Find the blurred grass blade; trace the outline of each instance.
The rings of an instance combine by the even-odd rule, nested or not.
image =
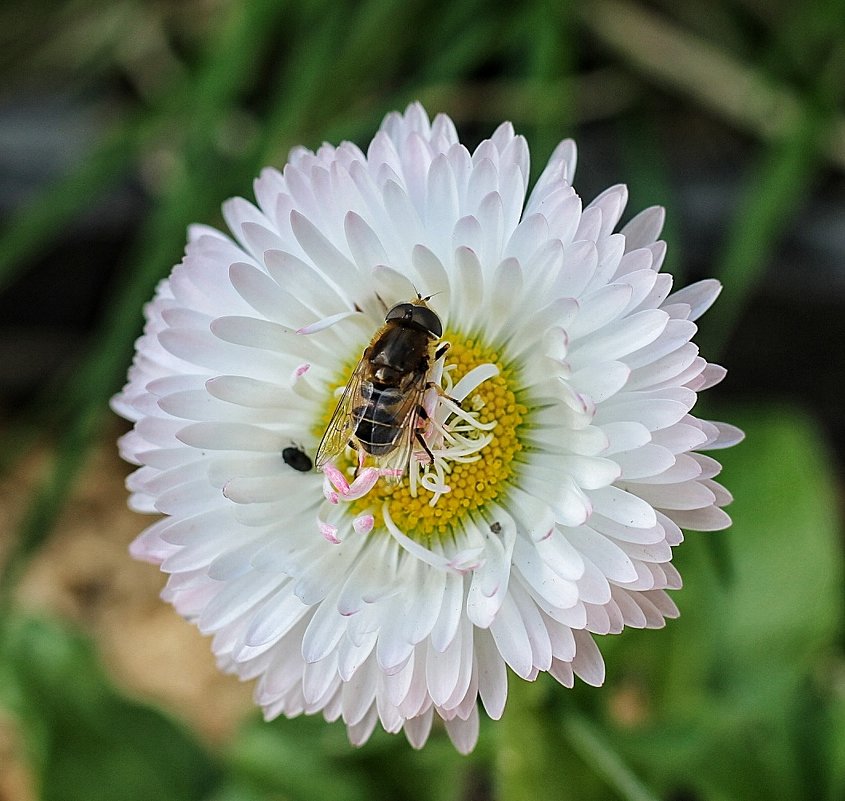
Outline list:
[[[602,735],[598,728],[588,721],[584,716],[573,711],[566,718],[563,724],[564,731],[571,746],[589,766],[602,776],[624,801],[660,801],[657,795],[653,794],[628,767],[619,755]]]
[[[668,267],[674,279],[674,287],[679,288],[685,284],[684,249],[681,240],[679,221],[678,204],[660,135],[652,115],[641,108],[637,108],[622,118],[616,127],[621,146],[625,182],[629,190],[629,213],[636,213],[642,209],[655,205],[665,206],[668,210],[661,238],[666,241],[668,248]]]
[[[535,33],[524,40],[531,47],[528,56],[531,65],[529,83],[531,93],[527,96],[542,97],[552,85],[557,92],[553,102],[547,102],[536,105],[537,117],[531,137],[532,167],[532,181],[536,180],[553,150],[563,137],[561,131],[570,133],[574,120],[573,110],[575,105],[572,76],[575,70],[577,36],[573,35],[574,21],[570,4],[542,0],[535,4],[529,23]]]
[[[333,63],[338,73],[345,69],[342,59],[343,38],[346,32],[344,6],[338,5],[319,14],[319,25],[306,36],[297,37],[292,51],[280,70],[269,108],[262,126],[262,132],[248,162],[250,172],[255,174],[265,165],[283,162],[298,133],[303,131],[311,115],[332,115],[334,106],[331,97],[321,94],[321,77],[325,76],[326,63]]]
[[[0,291],[9,286],[21,272],[32,264],[34,257],[51,246],[67,224],[85,208],[95,206],[100,195],[119,182],[130,169],[147,129],[138,120],[134,119],[122,125],[79,165],[63,178],[37,195],[32,201],[15,213],[0,235]]]
[[[168,127],[183,127],[183,123],[176,121],[185,114],[186,106],[192,106],[194,112],[188,116],[186,125],[199,129],[210,125],[215,110],[225,101],[228,94],[226,86],[234,75],[243,75],[255,51],[248,46],[252,43],[251,34],[262,30],[260,12],[275,13],[281,5],[266,2],[253,4],[259,13],[258,24],[249,26],[250,36],[238,36],[241,47],[218,54],[214,46],[210,47],[209,69],[202,73],[197,81],[175,82],[157,107],[127,119],[73,169],[68,174],[38,193],[36,197],[15,213],[0,234],[0,291],[6,288],[37,254],[50,246],[70,220],[101,200],[104,192],[119,182],[132,168],[141,148]],[[215,64],[226,65],[226,69],[213,68]],[[238,65],[234,60],[238,58],[246,63]],[[225,42],[226,31],[218,39]],[[237,18],[230,26],[237,27]]]
[[[841,794],[841,788],[845,786],[845,694],[841,690],[834,695],[828,708],[831,735],[830,740],[830,783],[827,789],[827,797],[831,799],[837,799],[837,794]]]
[[[297,38],[295,46],[280,71],[263,128],[263,134],[251,163],[255,172],[265,165],[280,163],[286,159],[288,148],[294,144],[308,144],[296,138],[310,131],[323,135],[351,97],[366,97],[369,92],[381,90],[385,73],[400,68],[403,49],[413,44],[417,23],[414,14],[420,12],[420,2],[397,5],[390,0],[369,0],[354,10],[344,4],[330,4],[324,9],[317,9],[315,19],[306,21],[308,35]],[[345,128],[337,138],[349,139],[351,131]],[[378,109],[377,118],[383,116],[383,109]]]
[[[815,76],[809,102],[783,141],[769,148],[757,173],[748,180],[743,200],[734,218],[736,220],[716,275],[729,283],[731,291],[723,295],[711,314],[709,332],[715,332],[716,350],[724,346],[754,288],[761,279],[772,254],[778,246],[790,216],[806,196],[808,188],[822,162],[822,146],[835,124],[835,112],[845,90],[845,44],[833,38],[832,52],[824,68]]]
[[[579,801],[580,795],[574,792],[574,783],[563,775],[570,772],[560,767],[567,764],[566,756],[556,756],[561,746],[547,730],[547,715],[542,714],[548,697],[547,684],[545,680],[530,683],[518,679],[509,681],[507,709],[491,733],[496,736],[495,781],[498,801],[533,801],[546,795],[550,786],[555,787],[555,798],[559,801]]]
[[[761,70],[743,63],[721,47],[690,32],[673,23],[668,15],[658,13],[630,0],[587,0],[577,6],[580,20],[590,33],[620,57],[628,66],[657,84],[671,89],[749,133],[763,140],[779,141],[790,134],[807,109],[802,97],[774,81]],[[845,139],[840,135],[845,129],[845,117],[837,113],[830,129],[841,133],[821,138],[821,146],[825,157],[841,169],[845,166]],[[829,42],[841,39],[841,32],[831,25],[828,29]],[[792,8],[798,17],[810,16],[805,4]],[[788,25],[782,23],[776,30],[788,36]],[[835,19],[841,28],[842,12]]]
[[[608,659],[608,688],[637,687],[642,703],[638,720],[619,725],[613,735],[625,758],[655,786],[698,798],[758,801],[839,801],[842,793],[825,793],[827,777],[837,775],[836,747],[845,730],[835,731],[835,699],[840,692],[843,571],[834,471],[823,434],[800,408],[755,403],[722,411],[748,434],[744,444],[720,453],[725,483],[737,497],[729,510],[735,524],[726,532],[691,534],[674,559],[684,579],[684,590],[674,596],[682,615],[662,631],[631,631],[606,644],[613,648]],[[735,575],[728,587],[713,580],[707,542],[712,536],[725,540]],[[816,706],[815,717],[806,709]]]
[[[355,766],[338,758],[344,748],[349,748],[338,726],[330,726],[320,717],[303,717],[293,721],[281,719],[270,724],[262,722],[249,725],[242,730],[227,754],[227,771],[232,783],[248,783],[261,788],[265,798],[279,797],[301,800],[316,798],[337,801],[365,801],[375,797],[373,787]]]
[[[486,4],[481,0],[465,0],[460,3],[450,3],[440,11],[441,15],[440,21],[441,29],[438,37],[430,37],[420,42],[424,50],[420,59],[419,74],[415,77],[423,91],[429,84],[443,82],[458,82],[495,50],[499,31],[508,21],[494,4]]]
[[[820,162],[817,147],[824,124],[817,116],[809,114],[798,122],[788,139],[765,154],[759,168],[747,179],[743,197],[733,217],[735,221],[722,256],[714,274],[729,286],[729,291],[723,292],[718,302],[710,312],[701,337],[707,352],[714,356],[723,351],[741,315],[779,244],[789,218],[803,198]]]
[[[531,801],[548,796],[551,787],[556,801],[584,801],[588,799],[607,798],[607,786],[611,787],[623,801],[660,801],[635,774],[599,728],[588,721],[585,709],[591,706],[589,691],[582,692],[586,688],[562,689],[551,677],[541,676],[535,683],[515,679],[509,683],[507,709],[502,719],[495,724],[497,743],[495,783],[500,801]]]
[[[262,789],[262,798],[285,798],[306,801],[313,799],[330,799],[334,801],[369,801],[373,799],[400,799],[411,801],[466,801],[473,776],[472,771],[481,761],[478,751],[468,758],[457,753],[442,726],[435,726],[424,748],[419,751],[411,749],[402,734],[388,734],[377,729],[364,747],[359,750],[350,747],[345,728],[340,721],[328,723],[319,715],[304,715],[294,719],[278,718],[269,722],[254,720],[248,723],[225,751],[226,778],[231,787],[253,787]]]
[[[837,113],[837,103],[843,91],[842,70],[841,14],[826,33],[828,47],[833,48],[827,65],[812,77],[811,91],[801,98],[779,85],[764,70],[741,63],[716,45],[680,28],[667,17],[625,0],[591,0],[581,6],[581,20],[593,33],[640,72],[691,97],[695,101],[772,143],[754,174],[749,177],[717,274],[731,286],[713,310],[702,339],[712,353],[723,347],[777,244],[788,215],[795,210],[821,161],[826,157],[845,167],[845,145],[830,135],[835,130],[843,130],[842,115]],[[782,25],[779,36],[798,40],[814,33],[808,25]],[[832,9],[843,4],[821,0],[814,9]],[[799,20],[809,17],[804,7],[794,11]],[[775,53],[779,44],[775,40],[769,44]]]
[[[193,219],[204,219],[221,200],[222,175],[206,168],[215,158],[217,125],[244,86],[254,60],[269,43],[272,19],[284,8],[273,0],[234,5],[231,19],[210,46],[205,68],[196,78],[196,90],[187,101],[192,122],[187,133],[185,171],[174,171],[168,190],[140,233],[132,264],[113,302],[109,306],[94,347],[73,380],[65,399],[74,413],[59,441],[54,463],[31,499],[18,539],[0,574],[0,601],[6,601],[28,558],[44,540],[97,434],[109,395],[114,392],[127,365],[139,324],[139,309],[150,296],[157,281],[169,270],[183,243],[185,227]]]

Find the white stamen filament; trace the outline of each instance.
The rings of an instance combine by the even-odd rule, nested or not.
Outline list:
[[[441,380],[443,384],[434,413],[430,418],[423,437],[435,460],[432,465],[427,454],[421,454],[409,464],[409,490],[412,497],[417,497],[419,486],[433,495],[428,504],[433,507],[442,495],[451,491],[446,479],[451,470],[450,462],[472,462],[481,458],[480,451],[492,441],[494,435],[490,433],[498,422],[481,423],[478,419],[478,408],[468,412],[457,403],[469,396],[485,381],[499,374],[499,368],[491,363],[485,363],[472,369],[455,384],[452,380],[453,364],[443,370]]]
[[[388,504],[384,502],[382,511],[386,527],[389,532],[404,550],[427,564],[442,570],[462,574],[476,570],[484,564],[484,546],[474,547],[470,546],[462,548],[449,559],[444,555],[424,546],[405,535],[396,525],[389,514]]]

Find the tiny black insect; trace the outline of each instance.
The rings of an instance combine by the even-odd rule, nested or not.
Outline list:
[[[309,472],[313,467],[313,463],[310,457],[299,447],[285,447],[282,452],[282,457],[284,462],[293,469],[302,472]]]
[[[492,533],[497,534],[501,533],[502,529],[501,524],[497,521],[496,521],[490,525],[490,529]]]

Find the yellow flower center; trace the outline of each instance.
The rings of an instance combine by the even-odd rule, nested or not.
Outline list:
[[[350,512],[355,516],[369,512],[374,515],[377,529],[384,526],[382,511],[385,502],[391,519],[407,536],[424,543],[448,534],[466,515],[481,512],[487,504],[501,497],[514,473],[514,458],[522,448],[518,431],[528,411],[512,390],[513,374],[493,349],[453,332],[447,332],[443,339],[451,344],[445,358],[444,373],[446,391],[474,368],[486,364],[495,364],[498,374],[481,382],[460,404],[479,425],[475,428],[480,446],[469,462],[450,458],[448,442],[435,449],[435,458],[444,475],[448,491],[433,493],[419,482],[412,488],[407,471],[399,485],[380,480],[370,492],[351,503]],[[336,465],[351,476],[357,456],[349,449]],[[471,438],[473,426],[455,415],[446,419],[445,428],[460,427],[465,438],[469,427]],[[333,397],[322,420],[326,426],[333,410]],[[427,462],[422,461],[421,471],[429,470]]]

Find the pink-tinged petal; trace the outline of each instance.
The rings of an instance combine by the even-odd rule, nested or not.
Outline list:
[[[480,722],[477,709],[474,705],[470,712],[469,717],[465,720],[457,717],[444,721],[446,729],[450,739],[458,752],[465,755],[470,753],[474,748],[478,739]]]
[[[713,450],[731,447],[743,441],[745,434],[738,428],[730,424],[718,422],[713,424],[716,428],[718,433],[716,437],[712,439],[705,445],[699,446],[705,450]]]
[[[575,657],[572,661],[572,668],[576,675],[586,683],[597,687],[603,684],[605,676],[605,668],[604,661],[593,639],[585,631],[573,631],[576,643],[576,652]]]
[[[666,512],[678,526],[685,529],[691,529],[697,531],[719,531],[728,528],[731,524],[731,519],[721,508],[713,506],[691,510],[675,510]]]
[[[419,750],[425,745],[431,730],[433,719],[433,708],[430,708],[420,716],[406,720],[403,727],[408,741],[414,749]]]

